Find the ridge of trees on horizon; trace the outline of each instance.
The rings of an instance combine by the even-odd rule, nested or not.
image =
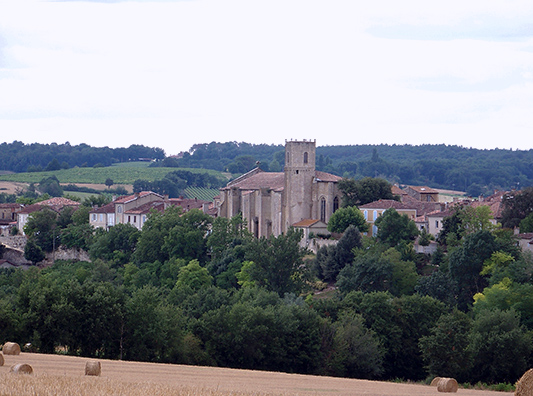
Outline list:
[[[392,183],[415,185],[426,185],[431,187],[465,191],[471,196],[488,195],[497,189],[504,190],[519,189],[533,184],[533,150],[519,150],[499,149],[485,150],[445,145],[375,145],[317,146],[316,168],[320,170],[348,178],[381,177]],[[62,144],[27,144],[16,142],[0,144],[0,170],[21,172],[79,166],[107,166],[114,163],[149,158],[156,160],[151,166],[156,166],[209,169],[236,174],[243,174],[258,165],[265,171],[281,171],[285,164],[284,145],[253,144],[238,142],[194,144],[181,158],[167,157],[162,149],[135,145],[124,148],[93,147],[83,144],[72,146],[68,143]]]

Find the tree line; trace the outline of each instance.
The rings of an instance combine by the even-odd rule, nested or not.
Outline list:
[[[92,147],[86,144],[72,145],[68,142],[61,144],[44,144],[36,143],[28,144],[18,141],[0,144],[0,170],[17,172],[48,171],[78,167],[108,166],[118,162],[137,161],[141,158],[159,160],[165,157],[164,149],[152,148],[141,145],[131,145],[126,148]]]
[[[349,178],[382,177],[393,183],[413,185],[427,185],[431,187],[466,191],[470,196],[488,195],[497,189],[504,190],[519,189],[533,184],[533,150],[513,150],[501,149],[483,150],[449,145],[381,145],[317,146],[316,166],[318,170]],[[68,142],[64,144],[27,144],[16,141],[0,144],[0,169],[18,172],[52,170],[77,166],[108,166],[114,163],[149,158],[156,160],[151,166],[212,169],[239,175],[259,166],[266,171],[283,171],[285,158],[283,145],[252,144],[237,142],[195,144],[179,158],[165,156],[163,149],[146,147],[141,145],[132,145],[127,148],[92,147],[85,144],[71,146]]]
[[[430,376],[452,376],[463,382],[515,382],[532,363],[533,256],[518,249],[512,230],[494,226],[485,209],[458,208],[445,222],[437,251],[430,256],[414,252],[413,244],[419,233],[411,220],[393,210],[386,211],[377,222],[377,237],[364,236],[355,225],[349,225],[335,246],[322,248],[314,256],[299,245],[302,233],[293,229],[282,235],[258,239],[251,236],[241,216],[214,219],[196,210],[184,213],[178,208],[152,213],[142,230],[126,224],[115,225],[108,231],[85,232],[87,227],[84,212],[56,216],[32,214],[26,228],[30,237],[45,250],[55,243],[83,242],[93,262],[56,262],[51,268],[0,271],[0,339],[30,343],[36,351],[51,353],[60,348],[73,355],[270,370],[361,378],[422,380]],[[506,206],[512,213],[511,219],[528,217],[532,212],[526,190],[506,199]],[[38,232],[38,220],[51,225],[47,232]]]
[[[316,149],[316,169],[348,178],[381,177],[395,183],[414,185],[427,185],[431,187],[465,191],[471,196],[490,195],[497,189],[504,190],[519,189],[533,184],[533,150],[522,151],[502,149],[484,150],[456,146],[440,145],[380,145],[320,146]],[[264,171],[282,171],[284,164],[284,149],[282,145],[257,145],[233,142],[221,143],[214,142],[207,144],[196,144],[179,159],[170,157],[153,166],[194,167],[241,173],[247,172],[258,164]],[[500,166],[494,168],[495,163]]]

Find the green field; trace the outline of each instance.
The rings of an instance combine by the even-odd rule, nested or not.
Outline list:
[[[111,178],[115,184],[131,184],[138,179],[142,179],[152,181],[161,179],[170,172],[178,170],[185,170],[194,173],[208,173],[223,178],[227,178],[220,172],[210,170],[193,168],[180,168],[148,167],[149,163],[145,162],[129,162],[108,167],[96,168],[74,168],[55,171],[7,174],[5,175],[0,175],[0,180],[5,181],[32,183],[38,183],[44,178],[52,176],[56,176],[60,183],[79,183],[104,184],[106,179]]]
[[[185,189],[184,193],[187,198],[192,199],[196,198],[200,200],[211,201],[212,201],[214,197],[220,194],[220,191],[217,189],[202,188],[192,187],[187,187],[189,188]]]

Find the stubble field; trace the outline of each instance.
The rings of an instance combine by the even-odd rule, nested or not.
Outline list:
[[[198,396],[202,395],[217,396],[233,395],[237,396],[268,395],[297,396],[325,395],[346,396],[402,396],[435,395],[439,394],[435,387],[415,384],[405,384],[349,379],[233,369],[120,361],[100,360],[102,367],[101,377],[89,377],[84,375],[85,365],[89,359],[68,356],[23,353],[17,356],[4,356],[5,364],[0,369],[0,396],[53,395],[73,395],[78,396],[93,395],[151,395],[156,396],[179,395]],[[18,363],[26,363],[31,365],[34,371],[33,375],[17,375],[9,373],[10,367]],[[512,395],[509,393],[460,389],[457,394],[479,396]]]

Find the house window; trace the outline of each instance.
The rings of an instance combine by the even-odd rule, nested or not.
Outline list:
[[[136,216],[133,217],[133,222],[136,223]]]
[[[373,224],[372,231],[372,236],[376,236],[378,231],[378,227],[374,225]]]
[[[374,210],[373,213],[373,219],[376,220],[378,216],[378,214],[376,210]]]
[[[290,162],[290,154],[288,151],[286,154],[286,163],[289,164]]]
[[[131,216],[128,216],[128,223],[131,223]]]
[[[337,211],[339,208],[339,198],[337,197],[335,197],[333,201],[333,213]]]
[[[326,222],[326,201],[324,197],[322,197],[320,203],[320,220],[324,222]]]
[[[304,164],[307,164],[308,162],[308,153],[306,152],[304,152],[304,156],[303,158]]]
[[[92,221],[96,221],[97,219],[97,214],[92,214]]]
[[[439,222],[437,219],[435,222],[435,226],[438,230],[439,226]]]
[[[146,215],[143,215],[142,218],[142,223],[146,222]]]
[[[368,220],[368,212],[367,210],[363,210],[365,211],[363,212],[365,220],[369,221]]]
[[[122,206],[118,206],[117,211],[118,213],[122,213]]]

